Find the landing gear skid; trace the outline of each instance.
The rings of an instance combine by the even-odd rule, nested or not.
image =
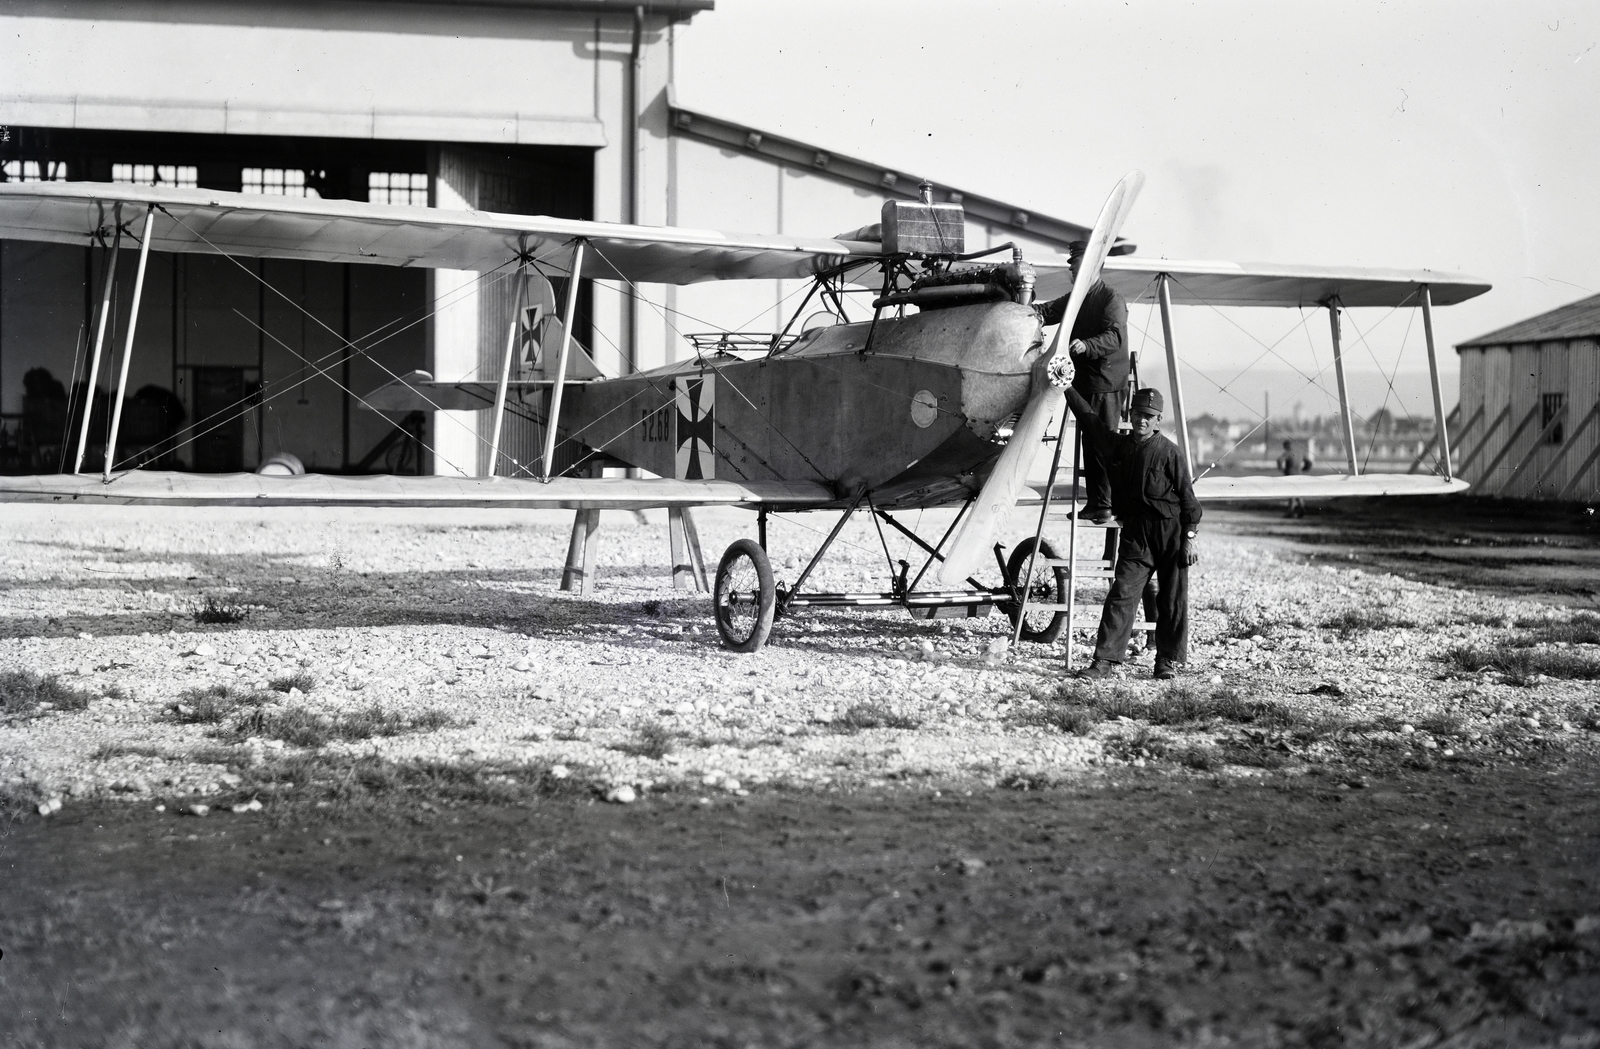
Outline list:
[[[845,512],[792,586],[775,583],[768,557],[761,543],[750,539],[736,540],[723,555],[715,576],[713,603],[716,626],[725,648],[749,654],[760,650],[768,640],[775,618],[801,608],[902,607],[914,617],[925,619],[986,616],[997,606],[1016,623],[1022,605],[1020,589],[1035,548],[1034,537],[1027,537],[1001,565],[1004,583],[999,587],[989,587],[969,578],[970,589],[923,591],[914,589],[932,564],[944,556],[883,510],[871,509],[873,514],[912,539],[929,557],[908,584],[909,565],[902,561],[896,570],[891,562],[892,590],[885,592],[802,592],[802,587],[861,502],[860,498]],[[1064,567],[1049,571],[1041,563],[1033,569],[1030,602],[1060,605],[1067,587]],[[1061,612],[1035,611],[1026,616],[1021,639],[1046,644],[1054,642],[1064,630],[1066,616]],[[1038,541],[1038,562],[1057,557],[1047,541]],[[964,507],[940,542],[941,547],[953,532],[968,507]]]

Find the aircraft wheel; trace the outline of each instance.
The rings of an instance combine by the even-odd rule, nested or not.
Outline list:
[[[1067,602],[1068,572],[1064,565],[1051,569],[1042,564],[1034,567],[1028,603],[1061,604]],[[1035,611],[1029,609],[1020,634],[1020,640],[1041,643],[1054,643],[1066,625],[1066,613],[1062,611]],[[1028,562],[1033,556],[1035,540],[1030,536],[1014,548],[1007,562],[1006,584],[1014,591],[1019,590],[1028,572]],[[1039,546],[1041,559],[1052,559],[1058,556],[1048,540],[1040,539]],[[1004,607],[1015,628],[1020,610],[1017,604],[1008,602]]]
[[[716,624],[725,646],[739,652],[756,652],[766,643],[773,624],[776,596],[774,579],[766,552],[754,540],[742,539],[732,544],[724,554],[717,569],[713,594]]]

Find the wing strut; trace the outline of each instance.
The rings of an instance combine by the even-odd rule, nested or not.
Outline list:
[[[541,480],[550,481],[562,399],[564,390],[584,253],[586,241],[580,237],[574,243],[574,252],[567,291],[561,346],[547,420]]]
[[[1333,353],[1341,415],[1342,433],[1350,476],[1358,476],[1359,472],[1351,411],[1347,393],[1347,387],[1340,342],[1339,303],[1338,298],[1330,298],[1326,304],[1329,311]]]
[[[1443,400],[1436,358],[1431,307],[1431,293],[1429,285],[1424,284],[1419,287],[1430,376],[1437,428],[1436,437],[1446,480],[1453,480],[1453,472],[1446,414],[1443,405]]]
[[[518,287],[514,299],[505,352],[494,405],[494,416],[490,446],[488,475],[493,479],[497,471],[511,364],[516,348],[518,334],[528,290],[527,273],[527,264],[525,260],[518,264]]]
[[[1168,274],[1163,273],[1158,276],[1158,292],[1170,387],[1179,446],[1191,478],[1194,474],[1194,461],[1191,446],[1181,379],[1175,347],[1171,318],[1171,297]]]
[[[122,363],[116,395],[113,404],[113,414],[105,452],[102,481],[110,483],[116,445],[130,368],[142,293],[153,230],[153,214],[156,206],[152,203],[147,207]]]
[[[114,236],[103,278],[103,291],[100,315],[87,381],[84,414],[80,429],[74,463],[73,474],[81,473],[92,416],[93,399],[97,384],[101,355],[111,310],[111,302],[122,230],[120,219],[122,206],[118,202],[113,211]]]

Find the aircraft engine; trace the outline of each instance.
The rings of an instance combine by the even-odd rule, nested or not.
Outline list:
[[[917,277],[908,288],[889,293],[874,300],[874,309],[902,305],[914,305],[923,310],[941,309],[986,302],[1007,301],[1029,306],[1032,302],[1036,277],[1033,267],[1019,258],[1005,264],[982,266],[965,266],[928,272]]]

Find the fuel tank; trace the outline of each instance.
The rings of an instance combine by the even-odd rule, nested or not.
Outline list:
[[[570,390],[561,435],[664,477],[822,481],[844,499],[865,482],[878,505],[936,505],[977,487],[1000,449],[995,433],[1026,404],[1033,366],[1042,349],[1041,325],[1031,308],[1009,302],[992,302],[925,312],[899,318],[814,329],[777,354],[752,360],[717,354]]]

